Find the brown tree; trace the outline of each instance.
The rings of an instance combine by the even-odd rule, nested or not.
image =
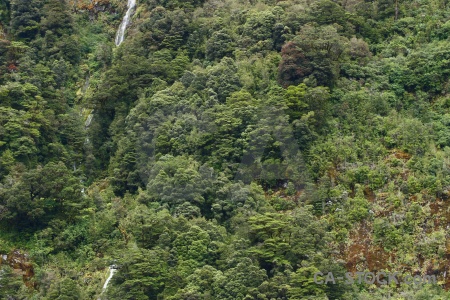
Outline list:
[[[278,70],[279,75],[278,82],[285,88],[291,85],[296,85],[300,83],[303,78],[311,74],[312,70],[310,63],[306,60],[305,55],[302,53],[294,42],[288,42],[283,46],[281,51],[282,59],[280,62]]]

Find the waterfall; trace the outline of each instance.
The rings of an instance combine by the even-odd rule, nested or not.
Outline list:
[[[114,274],[117,270],[111,267],[109,268],[110,272],[109,276],[106,281],[103,287],[103,291],[105,291],[106,290],[108,285]]]
[[[110,273],[109,276],[104,284],[101,294],[103,294],[107,288],[107,287],[115,272],[117,271],[116,266],[112,265],[114,266],[110,266],[109,269]],[[102,299],[100,298],[98,298],[98,300]]]
[[[118,29],[115,41],[116,46],[118,46],[123,42],[124,38],[125,31],[127,26],[129,25],[131,16],[133,14],[136,4],[136,0],[128,0],[128,4],[127,5],[128,9]]]
[[[92,109],[87,117],[85,121],[85,132],[91,124],[92,121],[94,117],[94,109]],[[90,140],[89,142],[89,139],[87,135],[85,139],[85,144],[89,144]],[[84,109],[83,110],[84,112]]]
[[[85,128],[87,129],[90,125],[94,116],[93,114],[94,110],[92,110],[90,114],[88,116],[85,122]]]

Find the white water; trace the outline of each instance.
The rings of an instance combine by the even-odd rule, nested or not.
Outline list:
[[[88,116],[85,122],[85,126],[87,129],[90,125],[94,116],[93,114],[94,110],[92,110],[90,114]]]
[[[101,294],[103,294],[107,288],[108,285],[114,274],[117,270],[118,269],[116,269],[111,266],[109,268],[110,273],[109,276],[106,281],[103,287]],[[100,298],[97,299],[100,300]]]
[[[115,42],[116,46],[118,46],[123,42],[126,28],[129,24],[130,22],[131,16],[134,12],[134,11],[136,4],[136,0],[128,0],[128,4],[127,5],[128,9],[121,23],[117,32]]]

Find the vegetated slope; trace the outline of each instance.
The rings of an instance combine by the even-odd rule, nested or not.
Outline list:
[[[115,35],[126,9],[126,1],[11,0],[0,3],[0,254],[8,255],[1,260],[0,299],[267,299],[381,299],[388,296],[404,299],[448,299],[450,247],[448,243],[450,176],[449,19],[446,2],[350,1],[189,1],[139,0],[122,44],[115,47]],[[437,275],[438,285],[378,285],[315,284],[314,273],[319,272],[391,271],[406,275]],[[111,263],[119,267],[103,295],[99,296]]]

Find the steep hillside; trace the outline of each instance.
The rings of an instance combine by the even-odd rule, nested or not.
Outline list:
[[[450,14],[445,0],[403,1],[203,0],[4,0],[0,5],[0,299],[11,299],[347,299],[450,299],[450,246],[448,229],[450,224]],[[344,277],[344,272],[398,273],[399,283],[330,281],[327,272]],[[416,276],[421,282],[405,284],[406,276]],[[321,272],[327,284],[318,284],[315,275]],[[436,283],[422,282],[435,276]]]

